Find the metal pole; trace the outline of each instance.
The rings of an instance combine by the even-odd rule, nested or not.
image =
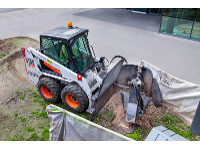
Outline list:
[[[197,9],[198,11],[197,7],[195,13],[192,26],[190,34],[190,38],[191,40],[191,36],[194,24],[197,13]]]

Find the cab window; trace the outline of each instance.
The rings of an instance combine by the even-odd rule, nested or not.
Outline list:
[[[43,38],[42,41],[42,46],[45,53],[45,55],[46,55],[57,62],[66,67],[72,70],[73,70],[72,64],[71,64],[69,60],[69,56],[66,49],[64,42],[61,40],[52,40]]]
[[[44,50],[44,54],[48,57],[58,62],[59,62],[59,59],[56,52],[53,44],[51,40],[52,39],[42,38],[42,49]]]
[[[90,52],[86,37],[82,36],[83,37],[79,37],[75,42],[72,47],[72,52],[75,57],[76,57],[77,63],[78,68],[80,72],[83,72],[84,71],[92,65],[94,64],[94,62],[92,58],[92,56]]]

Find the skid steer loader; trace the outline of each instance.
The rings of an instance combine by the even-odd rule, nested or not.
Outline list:
[[[52,102],[56,102],[62,99],[62,101],[66,107],[75,112],[82,112],[86,110],[90,115],[89,119],[92,120],[95,116],[107,102],[113,94],[116,88],[130,88],[130,94],[126,92],[121,92],[124,108],[127,113],[127,121],[134,122],[135,117],[141,115],[143,111],[149,101],[148,97],[152,97],[157,106],[161,100],[161,95],[158,84],[153,77],[151,71],[143,66],[129,65],[123,65],[126,59],[121,56],[115,56],[108,65],[105,61],[106,57],[96,58],[92,46],[90,46],[87,37],[88,33],[88,29],[82,29],[77,27],[73,27],[71,22],[69,22],[67,27],[59,27],[46,32],[40,35],[40,49],[35,49],[31,48],[26,49],[21,47],[25,63],[27,73],[30,83],[37,85],[38,91],[45,100]],[[115,58],[121,58],[112,69],[108,70],[108,66],[112,63]],[[147,93],[145,98],[141,96],[142,91]],[[147,99],[148,102],[144,100]],[[131,116],[131,112],[133,112]]]

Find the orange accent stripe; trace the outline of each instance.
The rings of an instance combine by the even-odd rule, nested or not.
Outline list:
[[[60,75],[62,73],[57,69],[56,69],[52,66],[45,62],[43,62],[43,64],[52,70]]]

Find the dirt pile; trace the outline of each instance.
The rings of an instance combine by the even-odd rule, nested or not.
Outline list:
[[[117,92],[113,94],[113,95],[105,105],[100,112],[102,115],[101,119],[99,120],[99,124],[112,130],[121,134],[125,134],[124,133],[121,129],[119,123],[120,123],[120,119],[126,115],[124,112],[123,105],[121,98],[120,91]],[[109,116],[111,117],[106,117]]]
[[[101,117],[100,119],[98,118],[96,119],[100,122],[97,124],[99,124],[109,129],[121,134],[126,134],[128,133],[124,132],[123,127],[127,128],[127,123],[126,125],[124,119],[126,115],[126,114],[124,111],[123,105],[120,92],[119,89],[117,92],[113,94],[113,95],[105,105],[100,112],[101,113]],[[142,138],[145,140],[150,131],[153,127],[161,125],[160,119],[164,116],[170,113],[181,118],[184,122],[185,120],[184,119],[176,114],[173,113],[173,111],[164,106],[159,106],[157,109],[153,103],[153,101],[151,101],[148,106],[146,110],[143,112],[143,116],[140,118],[136,118],[136,121],[133,125],[132,123],[132,128],[136,128],[143,132]],[[107,119],[108,114],[113,114],[113,116],[109,119]]]
[[[101,113],[105,113],[105,112],[109,113],[110,112],[105,109],[109,109],[112,110],[114,115],[110,123],[111,124],[110,129],[121,134],[133,133],[134,129],[134,126],[129,124],[125,119],[126,118],[126,114],[124,110],[122,101],[120,91],[118,90],[117,92],[113,94],[113,95],[105,105],[101,111],[99,112]]]

